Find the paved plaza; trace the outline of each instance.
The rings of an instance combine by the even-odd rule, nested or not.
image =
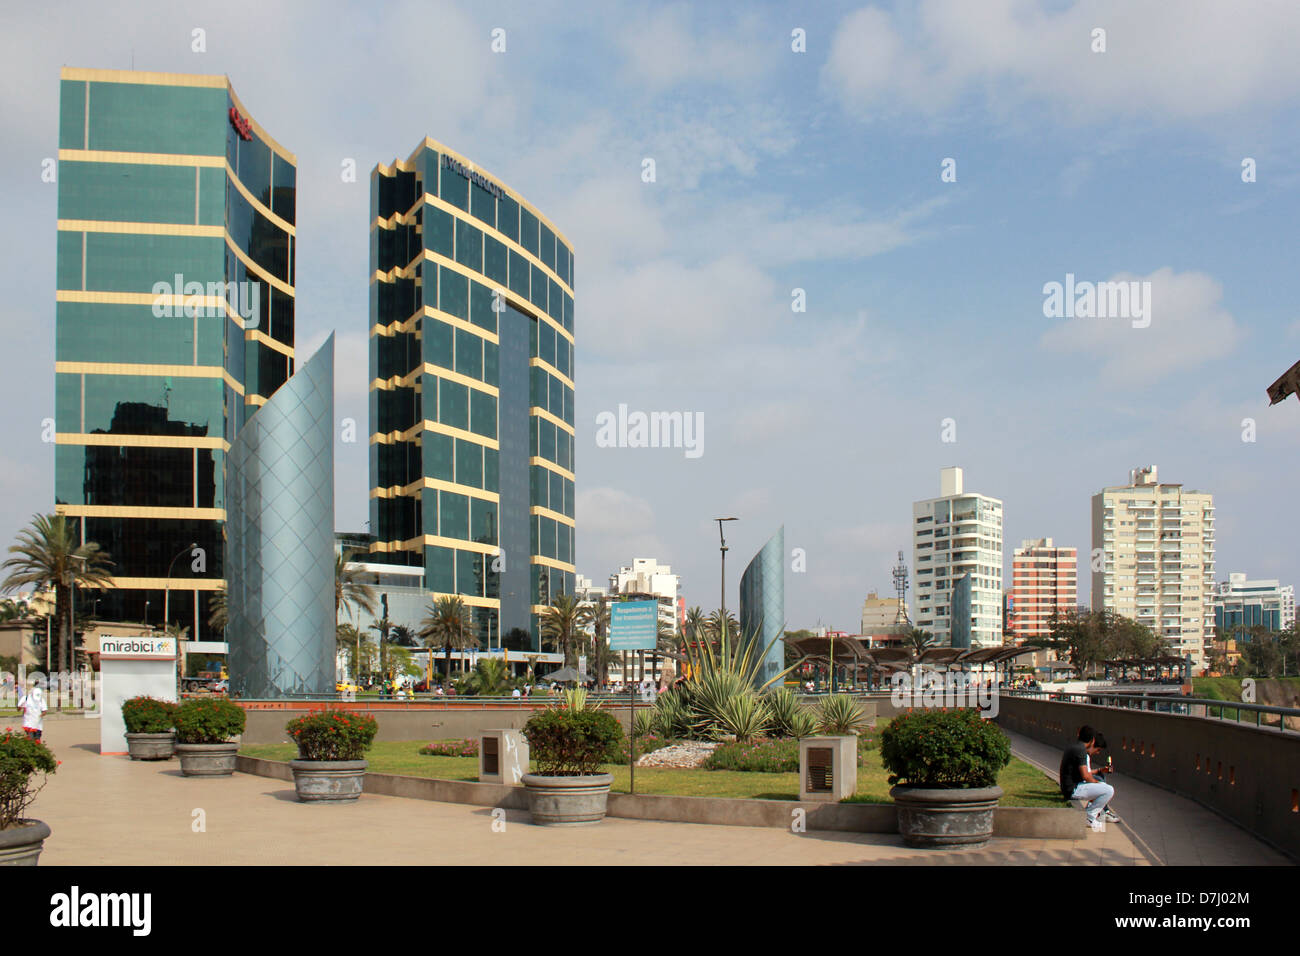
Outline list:
[[[1090,833],[1081,824],[1078,840],[997,839],[977,850],[922,851],[905,848],[897,835],[859,834],[667,823],[611,818],[593,828],[561,829],[531,826],[525,812],[507,812],[503,832],[489,809],[369,794],[353,805],[299,804],[287,782],[243,774],[225,778],[184,778],[176,761],[145,763],[98,755],[98,720],[71,717],[48,718],[45,738],[63,764],[37,798],[30,814],[49,823],[53,832],[41,858],[42,865],[187,865],[668,864],[1069,865],[1191,863],[1285,863],[1284,857],[1189,801],[1136,783],[1119,782],[1116,811],[1135,819],[1141,839],[1132,839],[1124,826],[1109,826],[1104,834]],[[196,811],[201,811],[206,832],[195,832]]]

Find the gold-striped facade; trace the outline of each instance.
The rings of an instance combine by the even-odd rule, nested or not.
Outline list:
[[[237,98],[227,77],[67,68],[61,72],[59,138],[56,312],[56,510],[80,521],[82,538],[97,541],[115,562],[115,587],[98,597],[99,617],[160,625],[165,603],[171,624],[187,627],[190,638],[207,636],[207,599],[222,586],[225,456],[242,423],[294,372],[294,259],[296,255],[296,157],[268,135]]]

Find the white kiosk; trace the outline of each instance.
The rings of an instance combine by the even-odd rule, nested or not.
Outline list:
[[[123,755],[128,752],[121,710],[124,701],[137,696],[147,696],[175,702],[177,695],[177,647],[175,638],[141,635],[133,637],[102,637],[100,645],[101,707],[101,755]]]

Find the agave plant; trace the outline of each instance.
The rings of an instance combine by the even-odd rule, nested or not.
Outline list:
[[[799,736],[792,732],[792,725],[800,714],[807,714],[795,693],[788,689],[783,688],[767,694],[766,699],[771,716],[771,728],[774,735],[780,737],[794,737]]]
[[[816,716],[811,712],[805,709],[801,709],[791,717],[788,727],[788,736],[799,739],[816,735],[818,731],[818,724]]]
[[[636,712],[634,720],[634,728],[636,736],[640,737],[650,735],[656,732],[658,725],[657,715],[653,709],[644,709]]]
[[[717,725],[723,732],[734,735],[738,742],[747,742],[764,734],[770,720],[770,715],[766,701],[759,695],[748,689],[746,691],[729,697],[722,704],[717,715]]]
[[[861,707],[852,697],[842,694],[834,694],[824,698],[819,705],[816,718],[817,730],[824,735],[837,736],[856,734],[866,726],[867,722]]]
[[[600,701],[589,698],[589,691],[581,686],[563,690],[560,696],[559,706],[564,709],[576,711],[589,710],[600,710],[602,705]]]
[[[679,739],[688,737],[691,733],[693,726],[692,712],[687,701],[687,693],[684,689],[676,688],[659,695],[652,712],[654,717],[654,729],[666,739]]]

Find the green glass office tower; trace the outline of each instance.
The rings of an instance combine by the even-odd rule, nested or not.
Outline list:
[[[370,392],[370,560],[425,567],[425,585],[434,596],[459,595],[470,610],[480,647],[539,648],[539,615],[558,593],[574,593],[574,510],[573,251],[565,238],[529,202],[458,154],[427,138],[406,160],[376,167],[371,176]]]
[[[169,623],[188,627],[191,639],[207,635],[208,598],[223,585],[224,459],[242,422],[293,373],[296,159],[254,122],[224,77],[65,68],[61,73],[56,318],[56,509],[79,520],[83,539],[97,541],[115,561],[115,588],[98,593],[97,617],[161,624],[165,604]]]

